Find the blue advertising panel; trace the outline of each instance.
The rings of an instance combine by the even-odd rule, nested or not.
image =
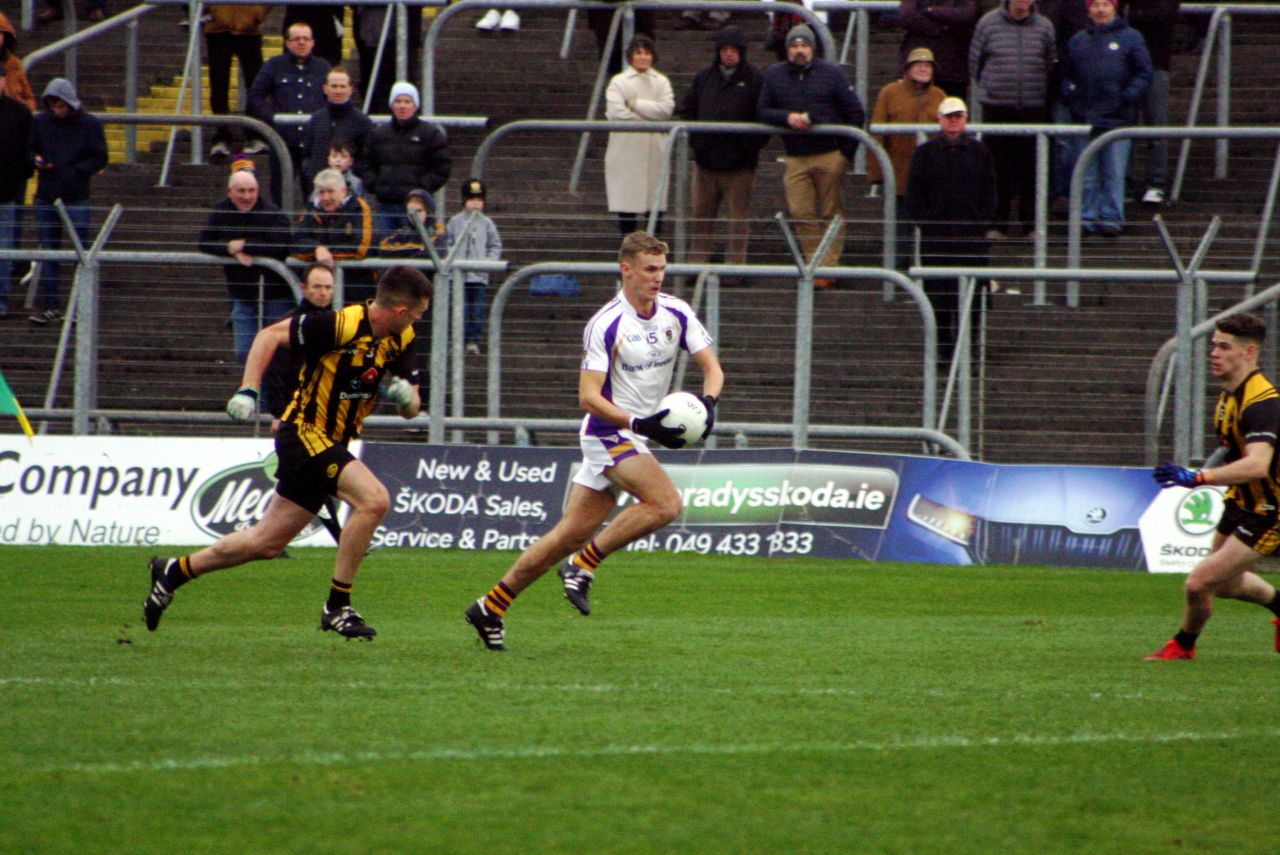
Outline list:
[[[935,458],[825,451],[768,450],[663,451],[657,454],[684,499],[684,513],[673,525],[633,543],[628,549],[777,557],[809,556],[968,564],[992,563],[1147,569],[1138,522],[1160,491],[1144,468],[997,465]],[[361,457],[385,482],[392,496],[392,509],[374,538],[381,545],[479,549],[522,549],[556,524],[581,457],[576,449],[410,445],[366,442]],[[623,495],[620,509],[633,499]]]

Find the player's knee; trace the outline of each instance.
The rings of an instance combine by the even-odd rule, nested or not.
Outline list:
[[[1211,596],[1214,592],[1214,588],[1207,580],[1199,578],[1193,574],[1189,575],[1184,585],[1184,591],[1188,599],[1202,599]]]
[[[356,506],[356,510],[382,519],[390,509],[390,500],[389,495],[385,488],[374,491],[370,491],[369,495],[361,499]]]
[[[655,507],[662,519],[662,524],[666,525],[676,520],[681,514],[683,510],[683,501],[677,492],[668,497],[665,497],[661,500],[655,503]]]

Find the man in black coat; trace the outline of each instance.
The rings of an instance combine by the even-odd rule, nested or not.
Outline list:
[[[323,89],[327,101],[326,105],[313,113],[307,125],[303,127],[301,148],[306,158],[301,167],[303,192],[309,193],[316,175],[328,167],[328,157],[331,143],[336,140],[345,140],[351,148],[352,157],[359,163],[369,135],[373,129],[373,123],[358,107],[353,97],[354,91],[349,72],[339,65],[329,70]]]
[[[985,236],[996,214],[997,198],[995,170],[991,153],[982,142],[965,133],[968,115],[964,100],[948,96],[939,106],[938,115],[942,134],[917,147],[910,163],[905,199],[906,215],[920,228],[922,265],[937,267],[987,267],[990,243]],[[960,282],[955,277],[930,277],[923,282],[937,320],[940,358],[955,345],[959,321]],[[980,297],[976,292],[969,308],[973,319],[980,304]]]
[[[1124,11],[1130,26],[1141,34],[1146,42],[1153,66],[1152,80],[1141,105],[1143,124],[1150,126],[1169,126],[1169,75],[1174,35],[1180,17],[1180,0],[1128,0]],[[1168,138],[1147,140],[1145,184],[1134,167],[1132,156],[1128,173],[1132,194],[1146,206],[1157,207],[1165,204],[1168,187]],[[1130,154],[1135,156],[1141,144],[1134,144]]]
[[[451,169],[451,157],[446,133],[440,125],[422,121],[418,115],[420,100],[418,90],[413,84],[401,81],[392,86],[389,102],[392,118],[388,124],[377,127],[370,135],[362,163],[357,164],[356,173],[365,182],[366,194],[377,199],[375,230],[379,240],[397,230],[404,218],[404,205],[410,191],[421,188],[432,195],[447,182]]]
[[[695,162],[692,193],[692,212],[694,232],[689,258],[690,263],[705,263],[710,258],[718,209],[723,201],[727,211],[727,246],[724,258],[730,264],[746,264],[752,193],[760,151],[768,139],[768,135],[720,134],[699,133],[689,136]],[[753,122],[762,81],[760,73],[746,61],[747,39],[739,27],[731,26],[721,31],[715,39],[716,54],[711,64],[698,73],[678,106],[676,116],[681,119],[703,121]]]
[[[32,123],[32,113],[25,104],[8,96],[6,85],[7,74],[4,64],[0,62],[0,128],[7,129],[0,136],[0,250],[8,250],[17,248],[21,227],[19,219],[26,187],[34,168],[26,149]],[[9,310],[9,297],[11,286],[12,261],[0,259],[0,320],[7,318]]]
[[[49,81],[41,100],[43,110],[33,119],[28,145],[28,157],[39,176],[34,201],[39,244],[42,249],[63,249],[64,226],[54,203],[60,199],[82,244],[89,244],[90,198],[91,179],[108,164],[108,153],[102,123],[83,109],[73,84],[61,77]],[[43,310],[28,317],[31,322],[43,326],[63,318],[59,289],[59,262],[47,262],[40,277]]]
[[[304,125],[275,125],[276,115],[309,115],[324,107],[326,100],[323,89],[331,65],[315,53],[315,41],[309,24],[298,22],[287,26],[285,51],[267,61],[251,84],[247,105],[248,114],[274,127],[283,139],[293,161],[294,174],[287,179],[296,181],[306,157],[302,143]],[[271,184],[271,202],[282,205],[283,175],[275,154],[272,150],[270,156]],[[255,154],[256,146],[246,150]]]
[[[296,305],[292,289],[275,273],[254,263],[258,256],[284,261],[290,252],[292,241],[289,220],[279,209],[260,197],[258,183],[254,174],[248,170],[237,170],[229,177],[226,198],[215,204],[198,238],[199,251],[210,255],[231,258],[224,270],[232,308],[231,319],[236,357],[239,362],[244,363],[258,330],[288,314]]]

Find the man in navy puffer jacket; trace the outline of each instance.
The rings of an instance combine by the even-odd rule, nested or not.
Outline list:
[[[1091,125],[1095,136],[1112,129],[1135,124],[1138,106],[1143,100],[1152,80],[1153,66],[1143,37],[1120,16],[1112,0],[1086,0],[1091,24],[1070,40],[1061,63],[1062,95],[1074,121]],[[1109,144],[1092,161],[1085,176],[1082,221],[1087,233],[1117,236],[1123,232],[1125,175],[1132,141],[1123,140]]]

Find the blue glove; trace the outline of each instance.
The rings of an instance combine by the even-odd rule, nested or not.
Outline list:
[[[1153,478],[1164,488],[1176,486],[1188,488],[1192,488],[1204,484],[1203,470],[1191,470],[1168,462],[1157,465],[1153,471]]]
[[[256,412],[258,396],[257,390],[251,387],[246,387],[239,390],[227,403],[226,411],[232,420],[239,422],[246,422],[251,420]]]

